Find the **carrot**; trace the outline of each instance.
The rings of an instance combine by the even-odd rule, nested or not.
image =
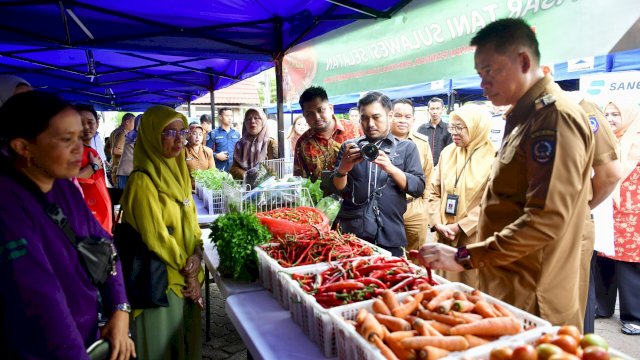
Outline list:
[[[437,360],[448,356],[449,355],[449,351],[435,347],[431,346],[425,346],[424,348],[419,351],[419,359],[424,360]]]
[[[412,313],[416,310],[422,301],[423,293],[417,293],[413,301],[409,303],[406,303],[392,310],[392,315],[398,317],[403,318]]]
[[[499,304],[495,303],[494,302],[493,306],[496,311],[494,311],[498,314],[500,314],[503,316],[515,317],[513,313],[512,313],[503,306]]]
[[[492,318],[496,317],[495,312],[494,314],[493,307],[489,303],[483,300],[476,302],[474,308],[474,312],[481,315],[486,318]]]
[[[419,350],[427,346],[433,346],[450,351],[461,351],[469,348],[469,342],[462,336],[449,336],[445,337],[427,336],[417,336],[408,338],[401,340],[402,345],[411,349]]]
[[[420,318],[415,318],[415,319],[412,323],[413,329],[417,331],[419,335],[426,336],[443,336],[442,334],[435,329],[426,321]]]
[[[431,284],[427,283],[423,283],[418,286],[418,290],[422,292],[426,291],[433,290],[433,288]]]
[[[484,336],[499,336],[516,334],[522,331],[522,327],[519,321],[510,317],[499,317],[497,318],[487,318],[473,323],[454,326],[449,332],[452,335],[463,335],[468,334]]]
[[[424,309],[418,312],[418,316],[423,319],[428,320],[436,320],[446,324],[456,326],[454,325],[464,324],[465,322],[463,319],[454,317],[455,316],[449,315],[441,314]]]
[[[384,339],[386,343],[389,347],[400,360],[410,360],[416,358],[416,354],[413,349],[409,349],[402,345],[401,341],[406,338],[407,339],[413,337],[415,332],[411,331],[412,332],[405,331],[401,331],[392,333]]]
[[[378,299],[377,299],[373,302],[372,307],[373,311],[377,313],[387,315],[391,315],[391,312],[387,305],[382,300]]]
[[[413,296],[409,295],[404,298],[404,300],[399,304],[403,305],[401,304],[406,304],[411,302],[414,301],[415,298]]]
[[[368,313],[364,320],[360,329],[360,333],[366,340],[371,341],[373,335],[378,336],[382,338],[384,336],[384,332],[383,327],[371,313]]]
[[[463,320],[465,324],[466,323],[472,323],[484,319],[481,315],[473,313],[464,313],[452,311],[449,313],[455,318],[459,318]]]
[[[452,310],[461,312],[466,313],[472,311],[475,305],[471,302],[467,300],[458,300],[454,301],[452,306]]]
[[[453,294],[453,290],[449,289],[442,291],[429,302],[427,306],[427,309],[431,311],[435,311],[438,307],[441,302],[443,301],[451,298]]]
[[[386,346],[379,336],[375,335],[374,337],[373,335],[373,341],[376,346],[381,352],[384,357],[388,360],[399,360],[390,348]]]
[[[423,300],[426,299],[427,303],[439,294],[439,291],[436,289],[431,289],[427,290],[421,291],[424,295],[423,296]]]
[[[449,329],[453,326],[437,321],[433,320],[429,320],[428,323],[432,328],[442,334],[446,335],[449,333]]]
[[[375,313],[375,317],[381,324],[386,326],[389,330],[393,332],[398,331],[404,331],[411,330],[411,324],[407,321],[401,318],[389,315],[379,314],[380,313],[376,314]]]
[[[483,301],[485,299],[481,296],[475,295],[467,295],[467,300],[475,304],[476,303],[479,301]]]
[[[464,292],[462,291],[456,290],[458,291],[454,291],[452,295],[453,299],[458,300],[467,300],[467,298]]]
[[[468,341],[470,349],[471,348],[478,346],[483,345],[489,342],[490,341],[477,336],[469,334],[465,334],[467,335],[464,335],[465,339]]]
[[[453,298],[442,301],[437,307],[437,312],[444,314],[448,314],[451,309],[455,300]]]
[[[391,311],[400,306],[397,300],[394,292],[390,290],[385,290],[382,294],[382,299],[389,309]]]
[[[357,324],[361,325],[364,321],[366,317],[369,312],[366,309],[362,308],[357,312],[356,319]]]

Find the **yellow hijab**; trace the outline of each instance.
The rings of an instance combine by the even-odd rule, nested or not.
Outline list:
[[[489,138],[492,123],[490,113],[479,105],[468,104],[451,113],[451,119],[458,119],[466,125],[470,140],[466,147],[459,147],[453,142],[442,150],[439,165],[441,170],[442,198],[440,210],[442,219],[447,219],[446,223],[453,223],[465,217],[468,211],[468,205],[476,198],[481,195],[485,189],[495,155],[495,150]],[[445,214],[447,194],[454,193],[455,186],[455,194],[459,196],[457,213],[456,217]],[[455,185],[457,176],[459,176],[457,187]],[[471,159],[467,161],[471,155]]]
[[[614,192],[614,201],[618,206],[620,203],[620,188],[621,184],[633,171],[636,167],[640,158],[640,106],[634,103],[621,101],[609,101],[604,108],[610,104],[617,107],[621,115],[621,123],[620,127],[616,129],[615,134],[619,142],[620,158],[622,169],[622,179],[618,184]]]

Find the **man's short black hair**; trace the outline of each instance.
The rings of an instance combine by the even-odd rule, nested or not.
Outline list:
[[[202,114],[200,118],[200,124],[205,123],[211,124],[212,122],[210,116],[207,114]]]
[[[232,111],[232,109],[227,107],[223,107],[218,110],[218,115],[220,116],[226,111]]]
[[[369,105],[377,101],[385,108],[388,112],[392,110],[392,103],[389,97],[388,97],[382,93],[376,91],[372,91],[365,94],[363,97],[359,99],[358,104],[358,109],[361,110],[365,106]]]
[[[317,86],[311,86],[304,91],[301,95],[299,99],[299,104],[301,109],[303,108],[303,104],[312,100],[319,97],[323,101],[328,101],[328,96],[324,88]]]
[[[433,103],[437,102],[441,104],[442,107],[444,107],[444,101],[440,98],[436,97],[432,97],[428,102],[428,106],[429,106]]]
[[[93,106],[88,104],[75,104],[74,107],[78,112],[82,111],[86,111],[92,113],[97,122],[98,120],[98,116],[97,112]]]
[[[397,99],[393,101],[392,106],[392,108],[394,108],[396,104],[405,104],[411,106],[412,112],[412,113],[415,112],[415,108],[413,103],[412,100],[405,98],[400,98],[402,99]]]
[[[471,40],[470,45],[478,47],[493,44],[497,53],[504,54],[511,48],[519,46],[524,46],[532,52],[535,64],[539,64],[540,58],[539,44],[535,34],[528,23],[521,19],[509,18],[495,21],[489,24],[479,31]]]
[[[127,113],[123,115],[122,120],[121,122],[124,123],[125,121],[132,120],[132,122],[135,118],[135,115],[131,113]]]

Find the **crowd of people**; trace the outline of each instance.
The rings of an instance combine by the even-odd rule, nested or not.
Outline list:
[[[623,334],[640,335],[640,253],[639,249],[640,111],[638,105],[614,100],[601,109],[587,100],[568,95],[541,69],[539,44],[529,25],[518,19],[502,19],[489,24],[473,37],[475,67],[485,94],[494,106],[510,107],[504,117],[504,135],[498,148],[492,136],[492,108],[474,102],[460,106],[444,122],[445,104],[439,97],[428,101],[429,122],[415,128],[415,106],[410,99],[392,99],[377,91],[366,92],[349,112],[349,120],[337,118],[325,89],[312,85],[300,95],[301,116],[294,118],[288,138],[295,175],[317,181],[326,195],[337,194],[344,200],[334,226],[403,257],[408,250],[419,250],[419,262],[438,271],[449,280],[463,282],[555,324],[569,324],[593,331],[593,317],[611,317],[618,293]],[[202,344],[200,324],[203,244],[192,195],[191,171],[217,168],[239,179],[264,161],[278,158],[278,144],[268,131],[266,115],[259,108],[245,111],[241,135],[232,127],[233,113],[228,107],[219,109],[216,129],[208,116],[189,124],[185,116],[166,106],[153,106],[140,115],[125,114],[105,145],[96,139],[99,120],[96,110],[87,104],[69,104],[56,95],[32,88],[28,82],[15,76],[0,76],[0,262],[2,322],[0,353],[9,358],[87,359],[86,348],[101,337],[110,343],[113,359],[201,359]],[[126,278],[111,246],[112,269],[104,280],[96,281],[78,250],[78,240],[109,243],[116,228],[107,183],[122,190],[122,222],[135,230],[150,253],[166,268],[166,285],[159,290],[167,296],[163,306],[131,307],[125,289]],[[611,253],[597,251],[594,228],[600,220],[590,212],[599,205],[612,208]],[[18,121],[29,108],[29,121]],[[99,313],[108,320],[99,328]]]

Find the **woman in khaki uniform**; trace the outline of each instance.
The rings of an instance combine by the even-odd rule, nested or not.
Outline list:
[[[192,122],[189,127],[189,134],[187,138],[187,144],[185,148],[185,158],[191,179],[192,189],[195,189],[195,181],[191,173],[195,170],[206,170],[215,168],[215,163],[212,149],[203,144],[204,132],[202,125],[196,122]]]
[[[229,171],[235,180],[242,180],[246,171],[256,166],[260,163],[266,160],[274,159],[278,157],[278,146],[276,140],[268,136],[268,132],[266,124],[266,119],[263,113],[255,109],[248,109],[245,114],[243,125],[242,138],[236,143],[234,153],[234,161],[232,166]]]
[[[443,149],[430,186],[429,203],[432,231],[437,231],[437,241],[454,247],[465,246],[476,242],[476,232],[482,195],[486,187],[491,167],[495,154],[495,150],[489,138],[492,123],[490,113],[479,106],[475,105],[465,105],[451,114],[451,120],[448,128],[454,142]],[[462,272],[453,272],[441,270],[440,274],[451,281],[464,283],[473,287],[477,287],[477,270],[469,270]]]

